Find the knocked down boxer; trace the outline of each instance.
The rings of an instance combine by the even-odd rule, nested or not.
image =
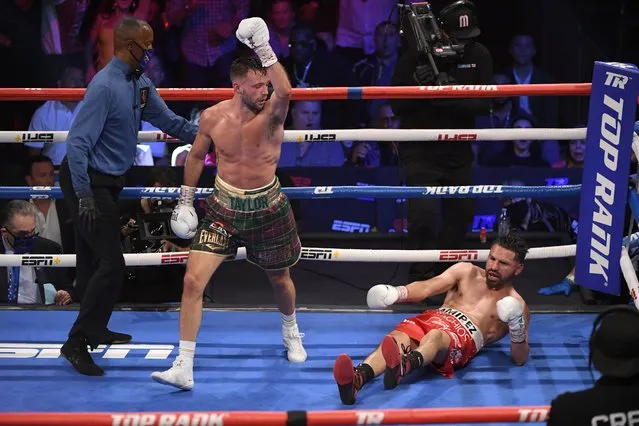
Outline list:
[[[341,400],[345,404],[354,404],[358,391],[368,382],[384,372],[384,388],[389,389],[395,388],[404,376],[415,370],[428,365],[445,377],[452,377],[454,370],[466,366],[470,361],[485,345],[498,341],[509,332],[511,338],[510,355],[515,364],[522,365],[527,361],[529,353],[527,338],[530,313],[525,302],[512,286],[512,279],[522,272],[524,259],[528,251],[525,241],[516,235],[512,234],[495,240],[490,250],[485,269],[466,262],[457,263],[440,275],[425,281],[417,281],[405,286],[376,285],[369,290],[367,297],[368,307],[375,309],[385,308],[396,303],[422,301],[428,297],[447,292],[446,299],[441,307],[404,320],[385,336],[380,346],[355,368],[348,354],[341,354],[336,360],[334,366],[334,377],[337,383]]]

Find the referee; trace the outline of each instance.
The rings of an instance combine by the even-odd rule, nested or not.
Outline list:
[[[153,31],[146,22],[127,16],[119,24],[114,33],[114,56],[110,63],[96,75],[87,88],[83,105],[74,121],[67,138],[67,156],[60,168],[60,186],[69,206],[74,223],[76,243],[76,269],[77,283],[84,291],[77,318],[60,352],[80,374],[95,376],[103,375],[103,370],[93,362],[86,346],[94,348],[103,343],[127,343],[132,336],[108,331],[107,326],[125,278],[125,264],[120,239],[120,226],[119,195],[125,183],[124,175],[134,163],[141,120],[145,120],[166,133],[188,144],[192,144],[198,129],[171,111],[157,93],[153,83],[143,73],[152,53]]]

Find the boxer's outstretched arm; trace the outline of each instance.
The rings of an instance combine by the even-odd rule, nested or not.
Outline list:
[[[430,297],[447,292],[455,287],[464,277],[468,275],[473,266],[472,264],[461,262],[452,266],[441,274],[431,279],[423,281],[416,281],[406,286],[408,293],[406,302],[414,302],[421,301],[428,297]]]
[[[216,114],[215,106],[202,111],[200,119],[198,132],[187,158],[184,169],[184,180],[183,184],[190,187],[196,187],[199,181],[204,165],[204,160],[208,152],[210,147],[213,142],[210,136],[211,131],[213,127]]]
[[[142,110],[142,119],[149,122],[157,128],[170,135],[188,144],[193,144],[195,138],[198,130],[196,126],[182,117],[177,115],[171,110],[168,107],[164,101],[159,95],[155,87],[149,81],[149,92],[146,106]]]

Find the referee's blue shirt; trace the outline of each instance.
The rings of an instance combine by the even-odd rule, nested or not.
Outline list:
[[[141,127],[141,120],[147,121],[164,132],[188,144],[193,144],[197,131],[197,127],[171,111],[160,97],[151,81],[144,74],[137,80],[133,75],[133,70],[122,61],[114,57],[108,65],[95,76],[87,88],[82,106],[79,110],[67,136],[67,154],[73,187],[78,198],[93,196],[88,172],[89,168],[108,175],[117,176],[124,175],[134,163],[138,141],[138,132]]]

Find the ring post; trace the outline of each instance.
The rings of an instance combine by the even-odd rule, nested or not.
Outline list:
[[[620,295],[620,262],[629,174],[629,162],[634,129],[637,98],[639,91],[639,72],[636,66],[631,64],[595,62],[593,76],[586,141],[587,148],[582,181],[582,194],[580,203],[579,230],[577,245],[575,279],[579,284],[596,291],[616,295]]]

